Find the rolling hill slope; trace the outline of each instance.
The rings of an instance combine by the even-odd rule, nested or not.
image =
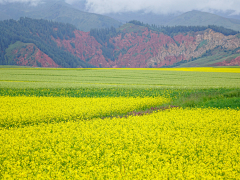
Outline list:
[[[27,4],[21,3],[14,3],[0,4],[0,10],[1,20],[12,19],[10,18],[17,20],[21,17],[28,17],[36,19],[43,19],[72,24],[80,30],[85,31],[89,31],[93,28],[107,28],[112,26],[114,27],[118,27],[122,24],[120,22],[107,16],[100,15],[92,13],[85,12],[78,10],[70,5],[66,3],[62,0],[50,0],[36,6],[32,6]]]
[[[226,28],[232,29],[238,31],[240,31],[240,20],[234,19],[226,18],[213,14],[205,12],[195,11],[189,11],[191,12],[187,12],[174,18],[165,24],[166,25],[173,26],[177,25],[188,26],[206,26],[211,25],[222,26]]]
[[[103,15],[105,15],[113,18],[123,23],[133,20],[137,20],[144,23],[159,25],[164,25],[164,26],[168,25],[172,26],[179,25],[188,25],[201,26],[201,25],[205,26],[212,25],[223,26],[223,27],[232,29],[240,31],[239,27],[240,21],[240,15],[237,15],[233,13],[235,12],[230,10],[228,11],[213,11],[212,9],[212,13],[203,12],[199,11],[192,11],[183,13],[181,12],[172,12],[168,14],[164,14],[160,12],[159,13],[159,14],[151,12],[147,12],[143,10],[138,10],[140,11],[117,12],[107,13]],[[74,1],[70,3],[74,6],[74,8],[81,10],[86,10],[85,4],[87,0],[81,0],[77,1]]]
[[[182,14],[178,12],[171,14],[166,15],[162,14],[147,13],[143,11],[105,14],[101,15],[87,12],[85,12],[85,1],[78,1],[74,3],[70,4],[66,3],[65,0],[44,0],[36,6],[32,6],[26,3],[19,3],[15,2],[2,4],[0,1],[0,20],[11,19],[11,18],[17,20],[21,17],[28,17],[38,19],[45,19],[60,22],[74,24],[78,29],[86,32],[93,28],[109,28],[112,26],[117,28],[124,23],[134,19],[145,23],[158,25],[171,26],[181,25],[186,26],[203,26],[214,25],[221,26],[235,30],[240,31],[240,21],[239,16],[235,16],[224,13],[218,15],[210,13],[197,11],[193,11],[187,12]]]
[[[68,23],[68,25],[60,23],[54,22],[49,22],[45,20],[35,20],[28,18],[21,18],[19,21],[11,20],[0,21],[0,64],[5,65],[18,65],[52,67],[95,67],[78,58],[67,51],[58,47],[56,43],[53,39],[56,38],[65,39],[74,38],[75,34],[72,32],[77,29]]]
[[[0,22],[0,64],[51,67],[95,67],[118,68],[128,67],[132,68],[161,67],[192,66],[240,65],[240,34],[235,31],[221,27],[213,26],[188,26],[164,27],[150,26],[137,21],[132,21],[124,25],[119,28],[93,29],[89,32],[78,31],[73,25],[26,18],[22,18],[18,21],[11,20]]]

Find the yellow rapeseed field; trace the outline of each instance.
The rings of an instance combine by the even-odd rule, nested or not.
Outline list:
[[[164,71],[186,71],[203,72],[216,72],[233,73],[240,73],[240,68],[236,67],[237,68],[217,67],[183,67],[185,68],[181,67],[183,68],[112,68],[110,69],[127,70],[149,70],[153,71],[151,70]],[[101,68],[100,70],[104,69],[108,69],[106,68]]]
[[[114,98],[116,97],[96,98],[82,98],[60,97],[18,97],[0,96],[0,127],[5,127],[22,126],[28,124],[36,124],[44,122],[54,122],[67,121],[73,119],[77,120],[90,119],[96,117],[111,116],[117,114],[126,113],[137,109],[149,108],[153,106],[161,105],[165,103],[169,102],[169,99],[162,97],[155,97],[157,98],[149,97],[144,98],[136,97],[138,98],[128,97],[122,97]]]
[[[225,179],[240,179],[240,111],[231,109],[197,108],[188,109],[176,108],[169,110],[155,112],[151,114],[142,116],[130,116],[127,118],[105,118],[107,119],[96,118],[91,120],[77,121],[78,116],[71,117],[68,113],[68,121],[56,123],[43,123],[36,125],[20,127],[5,128],[1,128],[0,133],[0,178],[3,179]],[[79,103],[59,105],[65,107],[65,111],[57,113],[49,109],[54,115],[60,117],[68,112],[75,112],[72,108],[82,101],[75,99]],[[100,104],[95,104],[91,112],[99,112]],[[17,120],[13,116],[6,123]],[[130,105],[134,99],[125,102]],[[33,113],[32,120],[38,116]],[[24,114],[19,120],[24,120]],[[49,105],[53,99],[49,98]],[[18,108],[23,110],[22,105]],[[145,103],[151,100],[146,99]],[[105,107],[109,110],[109,105]],[[90,97],[87,101],[91,101]],[[15,110],[19,109],[14,107]]]

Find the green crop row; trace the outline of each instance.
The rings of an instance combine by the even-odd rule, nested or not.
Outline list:
[[[229,107],[234,108],[240,107],[240,88],[221,88],[195,89],[191,89],[161,88],[163,89],[155,88],[140,89],[136,88],[84,88],[48,89],[41,88],[37,89],[22,89],[0,88],[0,96],[26,96],[49,97],[157,97],[161,96],[172,99],[172,101],[164,106],[171,105],[185,107],[216,107],[225,108]]]

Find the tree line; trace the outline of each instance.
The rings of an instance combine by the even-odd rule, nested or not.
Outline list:
[[[110,38],[113,37],[117,36],[120,33],[116,28],[112,27],[111,28],[93,29],[90,30],[90,36],[93,36],[96,40],[96,41],[102,45],[101,49],[102,51],[103,56],[108,60],[114,61],[116,59],[116,55],[114,54],[114,50],[115,48],[113,44],[109,42]]]
[[[157,32],[161,32],[172,37],[178,33],[182,33],[193,32],[203,31],[208,29],[212,29],[213,31],[221,33],[225,35],[225,36],[234,35],[238,34],[240,32],[234,30],[225,28],[222,26],[211,25],[205,26],[184,26],[178,25],[180,26],[163,26],[151,25],[145,24],[141,22],[136,20],[133,20],[128,22],[137,25],[146,27],[150,30],[157,31]]]

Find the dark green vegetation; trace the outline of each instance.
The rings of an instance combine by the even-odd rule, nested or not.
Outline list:
[[[62,97],[60,96],[69,97],[149,97],[166,96],[166,92],[167,93],[169,93],[167,96],[172,98],[182,93],[183,91],[179,89],[173,90],[174,89],[169,90],[167,89],[149,88],[145,89],[145,88],[96,88],[91,87],[93,88],[60,88],[62,89],[54,88],[47,89],[41,88],[34,89],[30,88],[23,89],[7,88],[0,88],[0,96],[35,96],[42,97],[40,96],[51,97]],[[188,96],[190,92],[185,92],[188,93],[184,95]]]
[[[9,46],[19,41],[25,43],[32,43],[36,45],[42,52],[46,54],[51,58],[59,65],[62,67],[93,67],[93,66],[72,55],[72,54],[59,48],[56,43],[56,42],[52,40],[52,37],[57,38],[63,39],[63,38],[67,39],[75,37],[74,30],[77,30],[73,25],[54,22],[49,22],[45,20],[35,20],[28,18],[22,18],[18,21],[12,20],[0,21],[0,64],[5,65],[15,65],[15,62],[9,58],[11,56],[5,56],[5,54],[8,50]]]
[[[167,71],[155,70],[150,70],[106,69],[74,69],[50,69],[14,68],[0,68],[0,96],[37,96],[58,97],[62,96],[71,97],[118,97],[122,96],[127,97],[149,97],[164,96],[172,99],[171,103],[163,105],[166,107],[170,106],[186,107],[202,107],[231,108],[240,108],[240,78],[239,73],[195,72]],[[196,84],[192,84],[189,79],[195,79]],[[176,86],[177,81],[183,86]],[[165,83],[169,83],[164,86],[159,85]],[[214,81],[218,81],[218,84],[213,84]],[[226,86],[226,81],[229,84]],[[148,82],[151,78],[152,81]],[[201,78],[196,78],[201,76]]]
[[[182,93],[184,95],[180,95],[175,98],[171,104],[172,105],[183,107],[201,107],[208,108],[206,107],[225,108],[233,108],[235,109],[240,107],[240,90],[239,88],[233,89],[224,88],[222,89],[204,89],[193,91],[186,90],[189,92],[187,94],[186,91]]]
[[[153,25],[144,24],[139,21],[133,20],[128,23],[131,23],[137,25],[146,27],[150,30],[157,31],[157,32],[161,32],[172,37],[177,34],[180,33],[194,32],[203,31],[208,29],[212,29],[213,31],[221,33],[227,36],[230,35],[235,35],[239,33],[239,31],[237,31],[230,29],[225,28],[222,26],[211,25],[205,26],[196,26],[198,25],[192,26],[185,26],[181,25],[175,26],[158,26],[153,24]]]
[[[151,25],[145,24],[139,21],[133,20],[131,21],[117,29],[113,27],[109,28],[101,29],[91,29],[90,34],[92,36],[101,44],[108,42],[109,38],[113,37],[119,34],[126,33],[137,32],[141,32],[142,29],[143,31],[145,26],[149,30],[155,31],[157,32],[161,32],[169,36],[173,37],[173,36],[178,34],[179,33],[183,33],[194,32],[203,31],[208,29],[212,29],[213,31],[221,33],[225,35],[226,36],[231,35],[235,35],[239,33],[239,31],[237,31],[218,26],[213,25],[203,26],[173,26],[175,27],[167,26],[158,26],[154,24]],[[128,23],[136,25],[134,30],[132,26],[131,26],[130,30],[128,27]]]
[[[195,89],[169,89],[149,88],[145,89],[129,88],[72,88],[52,89],[54,88],[46,89],[39,88],[35,89],[28,89],[0,88],[0,96],[34,96],[57,97],[62,97],[60,96],[69,97],[152,97],[163,96],[168,97],[172,99],[171,103],[165,104],[164,107],[173,106],[186,108],[187,107],[206,107],[225,108],[233,108],[235,109],[240,107],[240,89],[236,88],[232,89],[225,88]],[[163,107],[162,105],[158,107]]]
[[[122,24],[118,21],[109,17],[97,14],[85,12],[79,10],[62,0],[47,0],[43,2],[45,3],[41,3],[36,6],[32,6],[27,4],[21,3],[12,3],[0,4],[0,20],[13,19],[17,20],[21,17],[28,17],[38,19],[44,19],[59,22],[65,23],[69,23],[75,26],[80,30],[84,31],[88,31],[93,28],[105,28],[113,26],[118,27]]]
[[[113,61],[115,60],[116,53],[115,55],[114,52],[115,46],[111,43],[109,41],[110,38],[116,36],[121,33],[120,31],[113,27],[109,28],[101,29],[91,29],[90,32],[90,36],[92,36],[102,45],[101,50],[102,48],[102,53],[104,57],[109,59]]]

